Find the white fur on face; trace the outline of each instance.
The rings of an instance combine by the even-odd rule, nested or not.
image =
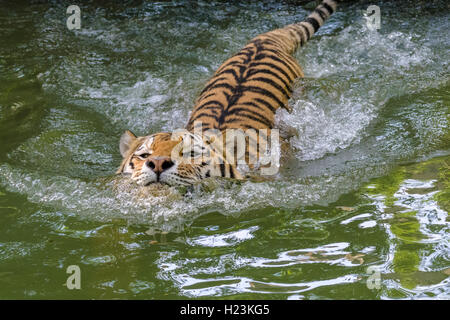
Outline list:
[[[158,177],[156,173],[145,164],[142,167],[138,176],[132,178],[137,184],[142,186],[146,186],[152,183],[163,183],[174,186],[179,185],[189,185],[193,183],[199,179],[195,176],[191,177],[185,177],[178,173],[178,168],[179,164],[175,163],[174,165],[168,169],[160,173],[158,182]]]
[[[184,143],[182,145],[188,147],[185,149],[174,148],[174,154],[170,157],[174,165],[168,169],[160,173],[158,181],[158,176],[147,164],[146,158],[139,158],[143,162],[141,167],[137,170],[129,163],[125,166],[123,172],[131,174],[131,178],[139,185],[144,186],[157,182],[163,183],[174,186],[179,185],[190,185],[205,177],[209,168],[205,167],[195,169],[197,162],[203,163],[197,160],[199,156],[207,156],[205,151],[209,149],[207,145],[200,136],[194,135],[190,133],[183,137]],[[132,156],[137,157],[146,154],[153,154],[152,145],[154,141],[153,136],[149,136],[135,151]],[[181,150],[183,157],[179,156]],[[183,167],[179,173],[180,165]],[[189,170],[185,170],[187,165]],[[193,167],[189,167],[190,163]]]
[[[130,159],[123,169],[123,173],[130,174],[132,175],[132,179],[135,180],[139,177],[137,177],[133,175],[134,171],[134,169],[131,164],[131,158],[133,156],[139,156],[147,153],[151,155],[153,151],[151,147],[153,143],[154,139],[153,135],[149,136],[148,136],[146,140],[136,149]]]

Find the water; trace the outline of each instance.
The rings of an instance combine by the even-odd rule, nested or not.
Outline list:
[[[368,31],[362,13],[370,3],[345,4],[297,55],[306,76],[295,87],[292,115],[281,110],[277,116],[281,127],[287,123],[300,133],[291,140],[290,154],[275,180],[220,185],[186,194],[170,188],[162,190],[139,189],[113,176],[120,162],[118,143],[122,130],[129,129],[140,135],[163,130],[168,131],[185,126],[196,95],[217,67],[256,34],[302,19],[308,11],[289,2],[240,3],[202,2],[181,1],[102,5],[96,2],[81,5],[82,30],[67,30],[65,9],[72,3],[51,2],[38,4],[5,2],[0,13],[0,281],[0,298],[191,298],[350,299],[449,298],[450,250],[449,246],[450,167],[449,24],[446,1],[405,2],[398,13],[396,2],[379,2],[383,23],[380,31]],[[82,273],[82,290],[68,290],[65,286],[68,265],[79,265]],[[380,287],[369,289],[371,266],[380,271]]]

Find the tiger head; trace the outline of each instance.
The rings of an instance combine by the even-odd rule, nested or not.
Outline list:
[[[118,174],[122,173],[130,176],[138,185],[145,186],[155,183],[161,183],[174,186],[179,185],[191,185],[203,179],[214,176],[218,176],[236,178],[241,178],[235,167],[227,163],[221,155],[213,146],[214,138],[185,131],[170,133],[158,133],[147,136],[138,137],[128,130],[122,136],[120,140],[120,152],[123,158],[122,162],[117,172]]]

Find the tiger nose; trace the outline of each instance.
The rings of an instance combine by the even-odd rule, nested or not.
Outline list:
[[[146,163],[147,166],[154,172],[159,174],[168,169],[172,167],[174,164],[169,157],[156,157],[154,158],[150,158]]]

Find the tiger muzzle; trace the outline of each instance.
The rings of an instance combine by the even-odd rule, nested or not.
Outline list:
[[[155,157],[153,158],[149,158],[146,164],[157,176],[158,182],[160,174],[172,167],[174,164],[169,157]]]

